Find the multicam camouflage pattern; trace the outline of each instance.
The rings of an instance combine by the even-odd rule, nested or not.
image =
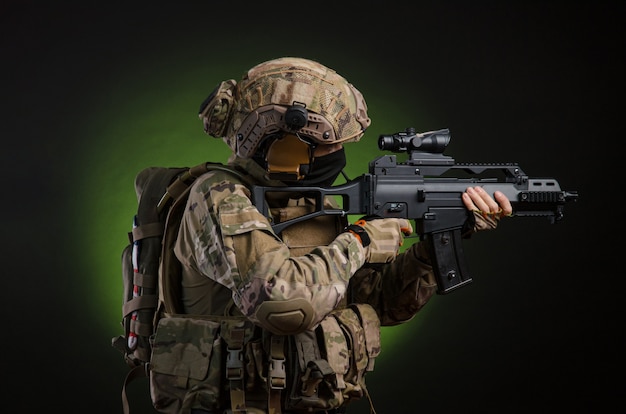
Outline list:
[[[423,243],[414,243],[396,257],[394,261],[383,266],[378,270],[371,268],[362,268],[352,277],[350,285],[351,303],[366,303],[372,306],[376,311],[382,326],[393,326],[410,320],[429,300],[436,293],[437,285],[427,251]]]
[[[228,80],[220,83],[208,98],[200,112],[199,116],[204,125],[204,132],[215,137],[222,137],[228,124],[233,108],[234,97],[233,95],[236,85],[236,80]]]
[[[250,194],[245,184],[236,181],[231,173],[220,171],[213,171],[197,179],[189,193],[188,210],[183,218],[175,251],[178,258],[185,266],[189,266],[231,290],[233,300],[241,312],[255,322],[257,307],[267,300],[278,301],[303,298],[310,302],[316,314],[308,328],[317,325],[323,317],[336,307],[345,294],[350,278],[364,263],[365,257],[363,248],[353,235],[346,233],[339,234],[329,245],[316,247],[307,255],[292,257],[288,248],[272,230],[268,219],[260,214],[250,201]]]
[[[365,347],[367,351],[368,361],[366,371],[372,371],[374,368],[374,364],[375,358],[381,353],[380,328],[380,321],[376,312],[370,305],[364,304],[356,303],[351,305],[351,308],[357,313],[360,322],[363,328],[365,339]]]
[[[154,407],[161,413],[176,414],[189,411],[195,400],[201,400],[202,406],[209,409],[217,408],[220,394],[221,370],[221,345],[216,341],[221,323],[207,320],[173,317],[160,319],[153,344],[152,357],[150,367],[151,371],[150,380],[151,394]],[[189,388],[195,389],[193,393],[188,393]]]
[[[205,132],[214,137],[223,139],[236,154],[239,150],[238,134],[248,115],[259,108],[269,105],[288,107],[296,103],[304,104],[308,111],[324,118],[324,122],[330,124],[333,139],[329,141],[319,140],[322,145],[339,142],[355,142],[360,140],[371,121],[367,114],[367,105],[361,93],[344,78],[331,69],[312,60],[293,57],[284,57],[261,63],[250,69],[239,83],[234,80],[229,80],[221,83],[213,94],[214,99],[210,100],[199,115],[204,124]],[[248,157],[254,153],[257,143],[253,147],[238,155]]]
[[[381,218],[367,221],[361,219],[356,223],[363,226],[370,238],[370,244],[365,248],[366,260],[369,263],[388,263],[394,261],[404,241],[403,235],[409,235],[413,233],[413,228],[409,221],[405,219],[385,219]]]
[[[299,352],[297,360],[284,353],[289,383],[298,378],[302,383],[284,390],[287,409],[293,412],[313,412],[342,406],[365,395],[365,374],[373,369],[375,359],[380,352],[380,324],[393,325],[410,319],[437,290],[432,270],[421,244],[413,244],[403,253],[396,255],[402,235],[389,238],[395,260],[381,267],[363,268],[367,251],[353,235],[331,227],[327,243],[324,234],[305,236],[296,234],[277,236],[271,229],[269,218],[261,216],[250,202],[250,194],[242,179],[226,171],[216,170],[199,177],[192,187],[174,250],[183,267],[183,274],[197,274],[199,278],[211,281],[210,289],[190,300],[186,312],[203,314],[161,319],[155,340],[156,366],[150,382],[156,409],[165,413],[184,412],[191,408],[216,409],[217,402],[230,400],[236,405],[272,412],[273,408],[268,406],[269,379],[268,372],[270,353],[267,340],[276,336],[259,328],[256,310],[262,302],[303,298],[312,304],[316,314],[307,331],[287,337]],[[196,312],[193,303],[210,300],[206,295],[227,296],[240,316],[233,320],[254,322],[257,327],[246,332],[242,353],[245,369],[245,384],[227,381],[226,348],[233,337],[229,332],[234,326],[217,325],[230,312],[227,308],[214,313]],[[234,157],[230,163],[250,175],[245,179],[267,184],[263,169],[251,160]],[[394,231],[390,221],[376,223],[381,234],[397,232],[410,223],[396,222]],[[287,216],[295,210],[271,209]],[[310,369],[319,369],[322,375],[311,375]],[[308,233],[304,223],[296,232]],[[191,360],[200,365],[191,367]],[[298,345],[298,340],[309,340]]]
[[[362,397],[366,391],[365,374],[374,368],[374,361],[380,351],[380,326],[376,313],[369,305],[360,304],[335,310],[321,321],[320,325],[315,331],[317,338],[313,341],[307,333],[294,336],[295,345],[300,363],[295,374],[298,383],[295,388],[306,398],[301,400],[297,398],[292,399],[288,408],[308,409],[333,409],[347,404]]]
[[[181,315],[161,319],[155,334],[151,364],[150,386],[153,405],[161,413],[174,414],[187,413],[192,409],[219,410],[225,374],[222,361],[230,349],[241,349],[241,362],[244,352],[255,352],[252,345],[246,351],[242,348],[246,344],[251,345],[256,343],[250,341],[255,333],[254,325],[245,318],[221,317],[210,320],[193,316]],[[249,374],[261,371],[250,364]],[[234,382],[230,384],[231,396],[238,394],[232,393]],[[244,381],[240,382],[242,390]]]

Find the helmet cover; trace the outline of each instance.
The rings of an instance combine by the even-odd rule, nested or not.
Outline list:
[[[307,123],[297,131],[313,140],[317,144],[330,144],[348,142],[358,142],[371,122],[367,114],[367,106],[361,93],[344,78],[331,69],[317,62],[303,58],[283,57],[258,64],[249,70],[238,84],[233,80],[221,82],[200,108],[199,117],[203,120],[205,132],[213,137],[222,138],[236,154],[247,159],[254,154],[263,138],[280,130],[289,131],[288,126],[285,122],[285,112],[294,105],[304,106],[308,114]]]

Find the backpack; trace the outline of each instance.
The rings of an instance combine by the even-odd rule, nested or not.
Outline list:
[[[196,178],[212,169],[222,169],[233,170],[218,163],[204,163],[191,167],[147,167],[137,174],[134,185],[138,201],[137,211],[133,218],[132,230],[128,233],[129,243],[121,252],[123,288],[122,319],[123,334],[112,338],[112,346],[120,352],[130,369],[124,381],[122,392],[122,399],[125,413],[129,413],[126,386],[136,378],[148,376],[148,371],[152,350],[151,339],[159,318],[159,308],[164,305],[159,293],[159,270],[162,261],[169,263],[168,273],[177,269],[171,269],[173,261],[171,248],[163,244],[167,235],[170,240],[175,240],[191,185]]]

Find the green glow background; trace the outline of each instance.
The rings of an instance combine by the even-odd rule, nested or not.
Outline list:
[[[393,2],[355,7],[340,3],[297,4],[292,2],[218,4],[214,2],[70,2],[8,1],[0,6],[3,95],[3,310],[12,322],[4,337],[4,361],[11,368],[9,395],[14,395],[23,412],[45,407],[68,412],[121,413],[120,390],[127,367],[109,342],[121,332],[121,290],[120,257],[136,204],[132,180],[138,171],[151,165],[180,166],[227,159],[226,145],[204,134],[196,114],[200,103],[220,80],[239,79],[247,68],[270,58],[291,55],[316,59],[348,78],[365,95],[373,123],[361,143],[347,145],[350,177],[366,172],[368,161],[379,155],[376,137],[414,127],[419,131],[449,127],[453,135],[447,153],[464,162],[518,162],[530,176],[555,176],[565,189],[580,191],[581,201],[566,208],[565,223],[554,226],[535,220],[514,219],[501,225],[497,233],[476,235],[465,247],[474,283],[447,296],[437,296],[408,324],[383,329],[383,351],[368,382],[377,413],[484,411],[489,412],[529,412],[568,407],[589,408],[616,401],[625,381],[609,381],[618,362],[623,364],[621,323],[613,320],[621,311],[617,277],[623,273],[617,243],[610,243],[623,229],[623,221],[600,225],[591,212],[606,209],[607,195],[597,182],[608,175],[605,165],[618,166],[617,150],[607,151],[623,118],[611,101],[623,95],[624,3],[513,2],[507,6],[493,2],[421,2],[402,6]],[[131,403],[142,413],[154,412],[149,405],[145,381],[130,386]],[[369,413],[366,401],[355,404],[350,413]]]
[[[226,162],[230,152],[225,144],[204,134],[197,112],[200,103],[218,81],[232,75],[239,79],[244,70],[257,62],[279,55],[266,55],[252,59],[236,68],[227,68],[229,75],[223,75],[224,68],[212,69],[209,62],[199,63],[192,57],[183,55],[174,57],[182,65],[180,79],[173,83],[168,82],[172,76],[166,69],[138,79],[135,74],[118,74],[111,85],[102,85],[93,91],[96,98],[90,105],[94,110],[85,114],[87,125],[99,125],[91,134],[85,149],[80,151],[84,156],[77,160],[78,170],[83,171],[77,183],[82,194],[90,193],[95,187],[99,191],[79,205],[71,206],[78,209],[71,215],[81,222],[92,222],[93,234],[108,234],[112,236],[89,245],[84,253],[87,262],[95,267],[94,289],[100,294],[93,301],[94,311],[107,322],[119,319],[120,310],[118,304],[122,294],[120,285],[112,283],[111,275],[118,273],[119,263],[111,270],[111,257],[117,257],[128,240],[126,236],[137,202],[132,184],[136,173],[145,167],[156,165],[173,166],[191,166],[207,160]],[[380,154],[377,144],[377,132],[396,133],[402,117],[409,119],[408,111],[376,106],[375,89],[370,107],[377,124],[359,146],[351,145],[346,148],[350,161],[345,171],[351,178],[367,171],[367,162]],[[153,66],[130,56],[125,64],[135,67]],[[176,51],[160,51],[167,56],[176,55]],[[81,237],[81,230],[77,229],[76,239]],[[159,56],[148,59],[163,60]],[[98,212],[96,221],[92,212]],[[346,70],[355,67],[350,63]],[[286,47],[284,54],[291,54]],[[421,117],[413,117],[415,123]],[[98,147],[98,152],[89,150]]]

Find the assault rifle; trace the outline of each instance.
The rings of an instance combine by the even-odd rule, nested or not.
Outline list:
[[[565,202],[576,201],[579,194],[575,191],[563,191],[555,178],[529,178],[517,163],[457,163],[452,157],[442,154],[450,141],[449,129],[418,133],[411,127],[405,131],[390,135],[379,135],[378,148],[398,153],[408,152],[408,159],[404,162],[398,162],[395,155],[382,155],[369,162],[369,172],[349,181],[345,184],[326,188],[297,186],[277,187],[258,186],[253,189],[255,204],[261,213],[270,218],[267,203],[255,201],[264,200],[271,193],[292,192],[305,195],[315,200],[315,211],[300,217],[272,224],[274,231],[279,233],[291,224],[321,215],[373,215],[385,218],[404,218],[414,220],[416,234],[427,243],[440,294],[445,294],[471,282],[462,248],[462,230],[470,214],[462,202],[461,194],[470,186],[481,186],[491,195],[498,189],[508,197],[513,207],[513,216],[547,217],[553,225],[563,218]],[[333,197],[339,202],[340,208],[329,208],[324,201],[327,197]]]

